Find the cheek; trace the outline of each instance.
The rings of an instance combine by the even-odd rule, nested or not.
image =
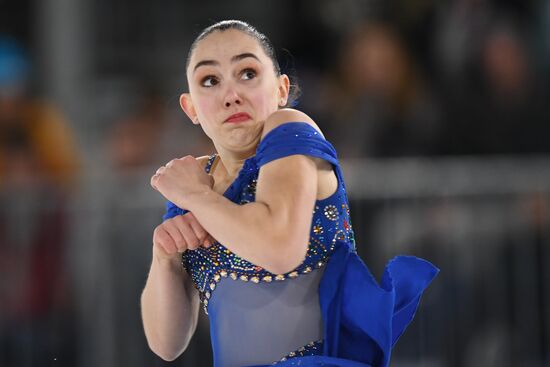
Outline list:
[[[215,112],[215,99],[210,96],[205,97],[199,97],[195,102],[194,100],[195,107],[199,120],[210,120]]]
[[[278,107],[277,95],[273,88],[274,87],[270,87],[256,93],[252,93],[250,97],[251,101],[256,107],[259,113],[261,113],[264,115],[268,115],[271,113],[276,111]],[[262,116],[263,118],[268,117],[266,116]]]

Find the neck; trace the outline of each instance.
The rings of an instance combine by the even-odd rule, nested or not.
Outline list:
[[[220,147],[216,147],[220,158],[220,163],[219,161],[218,167],[223,167],[223,169],[226,173],[228,177],[236,177],[243,165],[245,160],[249,158],[255,154],[255,150],[253,151],[243,151],[237,152],[233,151],[229,151]]]

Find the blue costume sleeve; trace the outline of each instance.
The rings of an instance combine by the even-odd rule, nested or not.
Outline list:
[[[288,156],[299,154],[325,159],[334,165],[338,167],[338,161],[335,148],[314,128],[309,124],[302,122],[288,122],[278,126],[266,134],[258,146],[256,153],[256,158],[258,166],[260,167],[274,160]]]
[[[179,208],[175,204],[170,201],[167,201],[165,207],[166,205],[166,211],[162,218],[163,221],[174,217],[178,215],[182,215],[188,212],[187,210]]]

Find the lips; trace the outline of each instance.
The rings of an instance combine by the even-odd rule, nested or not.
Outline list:
[[[237,113],[228,117],[225,121],[225,122],[230,123],[235,123],[245,121],[251,119],[250,115],[246,113]]]

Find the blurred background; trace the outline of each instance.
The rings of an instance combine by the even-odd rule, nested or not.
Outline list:
[[[416,319],[395,348],[392,366],[550,366],[550,0],[339,0],[248,0],[229,2],[171,0],[152,2],[137,0],[0,0],[0,366],[210,366],[211,356],[207,319],[202,312],[198,330],[188,350],[174,362],[165,363],[148,350],[140,321],[139,299],[151,259],[152,230],[162,219],[164,199],[149,187],[149,178],[159,166],[176,157],[214,153],[208,139],[179,111],[178,95],[186,89],[184,68],[188,47],[200,30],[216,21],[233,18],[249,21],[268,35],[275,44],[283,70],[296,75],[303,93],[297,107],[312,115],[338,150],[346,176],[359,253],[378,277],[389,257],[399,253],[419,255],[437,264],[442,271],[425,296]]]

